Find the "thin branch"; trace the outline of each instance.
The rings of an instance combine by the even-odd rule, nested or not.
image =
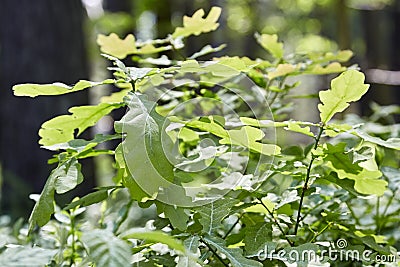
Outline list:
[[[272,211],[270,211],[266,205],[261,201],[263,200],[257,199],[260,203],[267,211],[271,217],[275,224],[276,224],[280,231],[284,236],[287,241],[290,245],[291,246],[295,245],[287,238],[286,234],[283,230],[279,223],[275,217]]]
[[[315,159],[314,155],[313,154],[309,164],[307,168],[306,178],[303,186],[301,195],[300,200],[297,216],[294,232],[294,235],[297,235],[298,230],[300,222],[301,216],[301,210],[302,208],[305,195],[306,192],[308,188],[308,183],[309,183],[312,166]],[[314,148],[315,150],[317,148],[323,132],[324,130],[323,126],[321,124],[318,135],[315,139],[315,143]]]
[[[224,261],[212,247],[202,238],[200,238],[200,241],[203,243],[208,247],[209,251],[211,251],[213,254],[224,266],[228,267],[230,266],[226,263]]]
[[[226,233],[223,237],[223,239],[227,239],[226,238],[232,231],[235,227],[240,221],[240,220],[244,214],[245,213],[241,213],[239,217],[238,217],[236,221]]]

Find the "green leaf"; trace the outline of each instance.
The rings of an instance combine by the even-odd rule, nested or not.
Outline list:
[[[217,22],[221,13],[221,7],[212,7],[207,17],[203,18],[205,14],[203,9],[198,10],[194,13],[192,17],[184,16],[183,21],[183,27],[177,27],[172,35],[173,38],[183,37],[187,37],[191,35],[198,35],[202,33],[206,33],[217,29],[219,25]]]
[[[89,206],[93,204],[98,203],[108,198],[108,190],[110,190],[110,188],[100,188],[98,191],[92,192],[68,204],[64,209],[64,210],[68,210],[73,209],[79,206],[84,207]]]
[[[61,95],[78,91],[85,90],[84,89],[104,84],[111,84],[115,82],[113,79],[108,79],[101,82],[93,82],[85,80],[81,80],[73,86],[69,86],[62,83],[44,84],[21,84],[13,86],[14,96],[28,96],[33,98],[38,96]]]
[[[364,140],[378,145],[381,146],[397,150],[400,150],[400,138],[390,138],[386,140],[380,139],[382,138],[372,136],[367,133],[360,130],[358,130],[352,133],[358,136]]]
[[[222,226],[221,221],[229,214],[231,209],[234,205],[238,203],[238,201],[234,199],[227,199],[223,198],[225,199],[220,199],[203,206],[197,208],[197,210],[201,216],[199,221],[203,227],[203,232],[209,234],[207,235],[212,235],[216,230]]]
[[[349,106],[349,102],[353,102],[358,100],[368,91],[369,85],[364,83],[365,78],[364,74],[358,71],[354,70],[348,70],[336,78],[331,81],[331,90],[321,91],[319,95],[322,104],[317,105],[320,113],[321,122],[325,124],[337,113],[345,110]]]
[[[184,245],[187,251],[193,254],[194,255],[198,254],[198,249],[200,242],[199,243],[200,238],[197,236],[191,236],[184,241]],[[193,257],[184,256],[180,256],[179,259],[177,266],[178,267],[191,267],[196,266],[194,267],[202,266],[198,264]]]
[[[59,173],[54,185],[57,194],[62,194],[67,192],[73,189],[79,184],[83,181],[83,175],[81,172],[81,164],[75,159],[77,158],[72,158],[72,159],[66,162],[65,164],[61,165],[59,169],[60,173]]]
[[[210,245],[214,247],[221,253],[225,255],[226,257],[231,263],[233,267],[262,267],[263,265],[262,263],[252,260],[245,258],[241,249],[239,248],[227,248],[223,239],[215,237],[204,237],[204,240]]]
[[[83,243],[88,250],[89,257],[97,266],[112,267],[122,267],[131,266],[131,249],[129,244],[113,235],[110,231],[97,229],[96,230],[84,231],[82,235],[81,239]]]
[[[265,34],[259,35],[261,34],[256,33],[255,38],[256,36],[257,41],[263,48],[269,52],[277,59],[281,59],[283,56],[283,51],[284,53],[283,47],[283,43],[278,42],[278,36],[275,34],[269,35],[271,34]]]
[[[165,217],[168,218],[171,223],[173,227],[178,229],[181,231],[185,231],[187,227],[187,223],[189,219],[189,217],[185,212],[184,208],[179,207],[175,207],[171,205],[167,205],[159,202],[157,202],[157,207],[164,212]]]
[[[245,126],[238,130],[227,130],[227,136],[220,140],[220,144],[228,144],[242,146],[246,147],[252,150],[261,154],[268,155],[276,155],[280,154],[280,147],[276,145],[270,144],[266,144],[258,142],[258,140],[261,140],[265,135],[262,130],[249,126]]]
[[[248,254],[257,254],[260,250],[264,248],[264,246],[268,241],[272,241],[272,228],[271,223],[266,223],[262,222],[264,223],[258,223],[252,226],[247,226],[246,229],[244,241],[245,245],[245,249]]]
[[[115,33],[111,33],[108,37],[102,34],[99,34],[97,38],[97,42],[100,47],[100,50],[104,53],[114,56],[120,59],[124,59],[127,55],[136,53],[137,51],[136,45],[135,42],[136,42],[135,37],[131,34],[127,35],[124,39],[120,39]]]
[[[309,255],[318,255],[319,247],[318,245],[310,243],[305,243],[295,247],[287,247],[283,249],[286,251],[285,256],[289,263],[293,263],[297,261],[298,265],[302,263],[306,263],[313,258]],[[300,255],[298,256],[300,257],[293,257],[293,255]],[[294,254],[293,251],[297,252]],[[309,265],[304,265],[307,266]]]
[[[25,267],[48,266],[51,260],[57,252],[59,250],[51,249],[45,249],[38,247],[33,247],[29,246],[24,246],[10,247],[5,249],[0,255],[0,266],[5,267],[17,267],[15,266]]]
[[[29,232],[31,232],[36,225],[43,226],[49,221],[51,216],[54,212],[54,192],[57,190],[58,193],[64,193],[72,189],[79,183],[83,180],[80,171],[80,165],[76,159],[72,158],[63,162],[59,164],[57,168],[53,170],[48,178],[40,196],[35,205],[29,219]],[[62,184],[62,180],[66,185]]]
[[[130,185],[138,185],[148,195],[152,197],[158,194],[158,196],[169,202],[180,203],[187,200],[181,195],[176,192],[171,192],[167,189],[173,187],[174,175],[173,169],[174,167],[167,157],[166,152],[171,153],[173,144],[163,127],[167,127],[168,123],[165,118],[155,112],[156,103],[146,100],[145,96],[133,93],[131,93],[128,100],[127,98],[129,110],[120,121],[116,122],[115,125],[117,132],[122,132],[126,133],[126,137],[122,144],[123,156],[130,173],[134,179],[129,180]],[[129,189],[131,191],[137,191],[137,187]]]
[[[124,239],[142,239],[147,241],[148,242],[161,243],[167,245],[172,249],[174,249],[181,252],[186,253],[186,250],[184,246],[181,241],[161,231],[152,231],[140,229],[131,229],[121,234],[120,237]]]
[[[325,158],[326,162],[326,166],[330,168],[337,173],[339,179],[346,179],[354,180],[354,189],[358,192],[362,194],[374,194],[379,196],[383,195],[386,189],[388,183],[384,180],[377,179],[383,175],[377,168],[374,156],[369,159],[369,160],[361,162],[357,164],[352,162],[348,154],[346,154],[344,149],[345,143],[341,143],[335,146],[328,144],[324,151],[327,155]]]
[[[46,146],[51,146],[56,144],[68,142],[74,139],[74,134],[75,130],[78,130],[77,135],[81,134],[86,129],[94,125],[103,117],[115,109],[123,106],[123,104],[115,104],[101,103],[95,106],[83,106],[73,107],[68,110],[73,114],[69,115],[61,115],[43,123],[39,132],[40,139],[39,144]]]

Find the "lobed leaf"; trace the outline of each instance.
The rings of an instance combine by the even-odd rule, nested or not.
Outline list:
[[[284,51],[283,48],[283,43],[278,42],[278,36],[275,34],[269,35],[271,34],[265,34],[259,35],[261,34],[256,34],[256,39],[259,44],[273,56],[277,59],[281,59],[283,56]]]
[[[121,59],[127,58],[125,57],[130,54],[134,54],[137,50],[135,42],[136,42],[135,37],[131,34],[127,35],[124,39],[120,39],[115,33],[111,33],[108,37],[102,34],[99,34],[97,38],[97,42],[100,47],[100,49],[102,52],[118,58]]]
[[[219,18],[221,13],[221,7],[212,7],[209,13],[206,18],[202,18],[205,14],[203,9],[198,10],[194,13],[192,17],[184,16],[183,21],[183,27],[177,27],[172,35],[173,38],[186,37],[193,35],[198,35],[202,33],[205,33],[216,30],[220,24],[216,22]]]
[[[46,146],[51,146],[56,144],[69,142],[74,139],[75,130],[78,130],[77,135],[81,134],[86,129],[96,124],[101,118],[110,113],[114,109],[122,107],[124,104],[119,103],[117,104],[101,103],[95,106],[83,106],[73,107],[67,110],[73,114],[69,115],[62,115],[54,118],[42,124],[39,134],[40,138],[39,144]]]
[[[337,113],[345,110],[349,106],[349,102],[353,102],[358,100],[368,91],[369,85],[364,83],[365,78],[364,74],[358,71],[354,70],[348,70],[336,78],[331,81],[331,90],[321,91],[319,95],[322,104],[317,105],[320,113],[321,122],[325,124]]]
[[[101,82],[93,82],[85,80],[81,80],[73,86],[69,86],[65,84],[61,83],[45,84],[21,84],[13,86],[12,90],[14,91],[14,96],[28,96],[33,98],[37,96],[41,96],[60,95],[80,91],[92,87],[99,85],[108,84],[113,84],[115,81],[112,79],[108,79]]]

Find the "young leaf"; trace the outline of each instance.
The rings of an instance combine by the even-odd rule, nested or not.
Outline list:
[[[198,10],[194,13],[192,17],[184,16],[183,21],[183,27],[177,27],[172,36],[174,38],[183,37],[187,37],[191,35],[198,35],[202,33],[205,33],[216,30],[220,24],[217,21],[221,13],[221,7],[212,7],[207,17],[203,18],[205,14],[203,9]]]
[[[364,83],[365,78],[364,74],[358,71],[354,70],[348,70],[340,75],[340,76],[332,80],[330,90],[322,91],[318,94],[322,103],[318,105],[320,113],[321,122],[325,124],[337,113],[345,110],[349,106],[349,102],[353,102],[358,100],[368,91],[369,85]]]
[[[389,138],[388,140],[384,140],[378,137],[375,137],[368,134],[367,133],[360,130],[358,130],[352,133],[358,136],[364,140],[378,145],[381,146],[397,150],[400,150],[400,138]]]
[[[95,106],[83,106],[73,107],[68,110],[73,114],[69,115],[62,115],[54,118],[42,124],[41,128],[39,131],[39,136],[41,137],[39,144],[46,146],[50,146],[61,143],[64,143],[74,139],[74,133],[77,128],[79,136],[82,132],[86,129],[96,124],[101,118],[110,113],[114,109],[122,107],[124,105],[119,103],[115,104],[101,103]]]
[[[277,59],[281,59],[283,56],[283,51],[284,53],[283,47],[283,43],[278,42],[278,36],[275,34],[270,35],[268,34],[261,34],[263,35],[256,34],[255,36],[257,40],[257,41],[263,48],[269,52]]]
[[[199,221],[203,227],[203,232],[209,234],[207,235],[212,235],[221,225],[221,221],[229,214],[231,209],[234,205],[238,203],[238,201],[234,199],[220,199],[200,207],[197,210],[201,216]]]
[[[113,79],[108,79],[101,82],[90,82],[92,81],[81,80],[73,86],[69,86],[62,83],[44,84],[20,84],[13,86],[14,96],[28,96],[33,98],[38,96],[61,95],[78,91],[85,90],[84,89],[104,84],[111,84],[115,82]]]
[[[135,37],[131,34],[127,35],[124,39],[120,39],[115,33],[111,33],[108,37],[102,34],[99,34],[97,38],[97,42],[100,47],[100,49],[103,53],[108,54],[112,56],[114,56],[120,59],[124,59],[127,55],[132,54],[133,54],[138,51],[137,50],[135,42],[136,42]]]
[[[228,258],[231,263],[233,267],[262,267],[263,265],[262,263],[252,260],[245,258],[241,249],[239,248],[227,248],[223,239],[215,237],[204,237],[204,240],[210,245],[216,248],[219,252],[223,254]]]
[[[286,64],[279,64],[275,70],[268,73],[268,79],[271,80],[275,78],[292,74],[297,70],[295,65],[284,63]]]
[[[344,148],[345,144],[341,142],[341,144],[334,146],[327,143],[327,148],[324,150],[326,154],[325,160],[327,160],[326,165],[338,174],[338,178],[343,179],[347,178],[348,179],[354,180],[354,189],[358,192],[362,194],[374,194],[379,196],[383,195],[385,191],[388,183],[384,180],[377,179],[382,176],[382,173],[378,170],[376,164],[368,161],[374,161],[374,158],[357,164],[353,163],[348,154],[345,154]]]
[[[131,249],[129,244],[113,235],[110,231],[104,230],[96,229],[98,230],[87,231],[83,232],[81,239],[83,243],[88,250],[89,257],[97,266],[112,267],[120,267],[131,266]]]
[[[161,231],[152,231],[140,229],[131,229],[121,234],[120,237],[124,239],[142,239],[147,241],[148,242],[161,243],[167,245],[171,248],[181,252],[186,253],[186,250],[184,246],[181,241]]]
[[[276,145],[270,144],[264,144],[257,141],[262,139],[265,135],[262,130],[249,126],[245,126],[238,130],[227,130],[227,137],[220,140],[220,144],[229,144],[243,146],[261,154],[268,155],[276,155],[280,154],[280,147]]]

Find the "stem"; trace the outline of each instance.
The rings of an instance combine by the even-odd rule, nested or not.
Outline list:
[[[351,207],[351,206],[347,201],[346,204],[351,214],[355,221],[356,225],[360,225],[360,223],[359,219],[356,215],[354,211]]]
[[[261,201],[263,200],[257,199],[260,203],[267,211],[272,218],[272,219],[279,229],[281,233],[285,236],[285,238],[290,245],[291,246],[295,245],[287,238],[286,234],[283,230],[279,223],[275,217],[272,211],[270,211],[266,205]]]
[[[375,220],[376,222],[376,231],[379,236],[380,233],[380,222],[379,217],[380,201],[380,197],[377,197],[376,212]]]
[[[308,242],[311,243],[320,235],[326,230],[329,228],[332,223],[333,222],[329,222],[322,230],[314,234],[313,238]]]
[[[223,261],[223,260],[213,248],[202,238],[200,238],[200,241],[205,244],[212,253],[224,266],[229,267],[229,265]]]
[[[302,190],[299,206],[297,216],[294,232],[295,237],[296,236],[298,231],[299,226],[301,217],[301,210],[302,208],[305,195],[306,190],[307,192],[308,187],[308,183],[310,179],[310,176],[313,163],[316,157],[313,157],[315,156],[311,154],[312,157],[308,166],[307,170],[306,177]],[[317,148],[324,129],[322,125],[321,124],[318,135],[315,140],[314,150],[315,149]]]
[[[226,233],[223,237],[223,239],[227,239],[225,238],[231,233],[234,228],[240,221],[240,220],[244,214],[243,212],[237,219],[236,221]]]
[[[386,205],[381,217],[382,218],[383,218],[381,222],[379,224],[378,233],[379,233],[386,223],[387,222],[386,215],[388,208],[390,207],[393,200],[395,196],[394,192],[393,194],[389,199],[387,205]]]
[[[70,267],[72,267],[74,265],[75,261],[75,252],[76,254],[75,247],[75,219],[74,215],[72,215],[70,216],[71,236],[71,250]]]

